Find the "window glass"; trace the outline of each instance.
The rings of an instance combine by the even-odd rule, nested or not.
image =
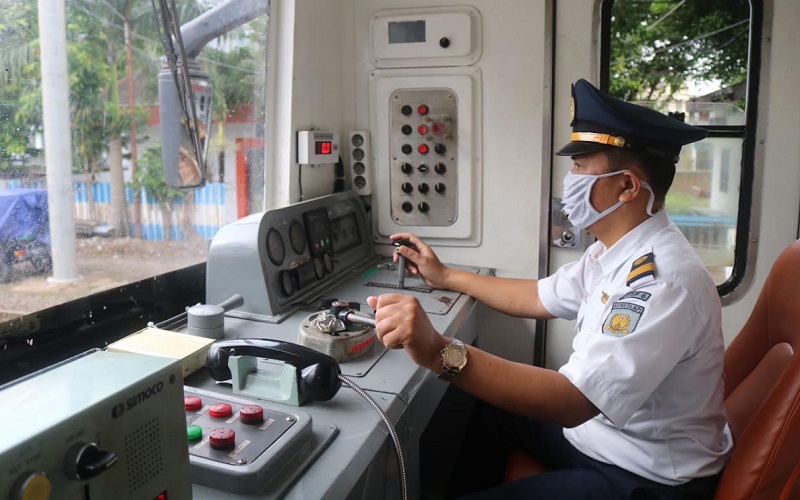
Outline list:
[[[746,244],[750,206],[741,206],[741,200],[750,200],[749,193],[742,193],[741,186],[751,189],[751,184],[744,184],[741,180],[751,177],[753,167],[746,153],[753,144],[747,133],[748,109],[749,62],[748,55],[751,45],[751,6],[748,0],[715,0],[700,2],[680,0],[608,0],[603,4],[604,60],[602,80],[609,92],[619,98],[646,105],[665,113],[675,113],[687,123],[709,129],[709,136],[702,141],[684,147],[677,165],[675,179],[666,201],[668,213],[703,259],[720,290],[737,284],[732,282],[743,273]],[[743,248],[737,256],[737,244]]]
[[[10,0],[0,10],[0,174],[0,322],[104,290],[124,288],[126,284],[205,261],[210,240],[221,226],[263,208],[264,108],[266,72],[267,17],[264,13],[207,43],[194,60],[213,85],[212,115],[208,139],[208,168],[202,189],[178,191],[165,185],[161,150],[163,144],[158,91],[159,74],[165,67],[164,52],[151,2],[124,0],[66,0],[68,89],[62,89],[69,102],[69,122],[59,129],[45,130],[42,100],[42,73],[39,60],[40,18],[35,0]],[[60,257],[52,256],[51,233],[65,230],[48,213],[48,199],[54,193],[47,174],[52,166],[69,169],[70,163],[45,151],[45,135],[68,133],[72,149],[69,177],[74,224],[65,232],[74,238],[76,275],[52,278]],[[177,13],[182,25],[219,4],[222,0],[176,0]]]

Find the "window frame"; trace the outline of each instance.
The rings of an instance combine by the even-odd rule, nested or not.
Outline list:
[[[750,0],[750,21],[746,94],[745,126],[717,125],[701,126],[709,131],[708,138],[742,138],[742,160],[740,172],[739,197],[733,267],[729,279],[716,286],[720,297],[732,301],[737,299],[739,294],[749,283],[745,280],[754,264],[749,257],[755,256],[756,248],[750,249],[751,242],[755,243],[758,239],[750,232],[758,230],[752,218],[756,210],[753,206],[756,174],[756,134],[758,122],[759,95],[762,64],[762,39],[764,32],[764,0]],[[615,0],[601,0],[600,17],[600,88],[608,92],[610,77],[611,13]]]

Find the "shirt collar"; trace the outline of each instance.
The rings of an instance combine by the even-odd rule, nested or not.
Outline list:
[[[650,237],[657,232],[665,228],[671,223],[665,209],[661,210],[641,223],[630,231],[618,241],[610,248],[606,249],[604,245],[600,243],[599,251],[596,255],[596,262],[601,266],[604,271],[610,271],[618,268],[633,256],[632,254],[639,250]]]

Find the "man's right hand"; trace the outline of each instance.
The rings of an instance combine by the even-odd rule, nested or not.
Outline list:
[[[390,236],[391,241],[408,240],[409,246],[402,245],[397,247],[393,256],[393,262],[398,263],[398,253],[406,257],[406,269],[410,275],[421,277],[426,285],[431,288],[438,289],[448,289],[447,280],[450,269],[440,262],[434,251],[418,237],[409,233],[397,233]]]

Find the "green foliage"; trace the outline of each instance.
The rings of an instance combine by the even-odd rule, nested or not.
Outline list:
[[[161,151],[161,146],[156,146],[148,149],[139,160],[137,169],[129,186],[137,190],[142,188],[160,204],[166,205],[174,201],[185,197],[185,192],[173,188],[167,185],[165,181]]]
[[[725,87],[746,80],[748,56],[750,5],[748,0],[613,0],[612,13],[609,91],[615,96],[627,100],[668,100],[688,81],[702,81],[719,80]]]

